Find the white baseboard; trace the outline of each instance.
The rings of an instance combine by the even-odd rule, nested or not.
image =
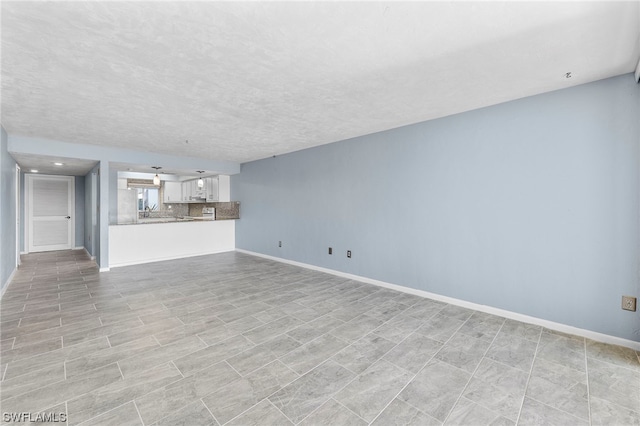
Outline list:
[[[110,268],[108,267],[104,268],[99,268],[99,272],[106,272],[110,271]]]
[[[527,323],[544,327],[552,330],[583,337],[600,342],[627,347],[636,350],[640,350],[640,342],[638,342],[572,326],[497,308],[486,305],[482,305],[425,291],[389,283],[365,277],[304,263],[276,257],[242,249],[236,248],[237,252],[264,258],[279,262],[322,272],[402,292],[447,303],[454,305]]]
[[[2,289],[0,292],[0,298],[1,300],[5,293],[16,273],[17,272],[17,268],[14,268],[14,269],[8,278],[5,283],[3,283]]]
[[[232,252],[236,249],[226,250],[215,251],[211,252],[186,254],[181,254],[173,256],[150,258],[151,259],[138,260],[127,262],[115,264],[110,264],[110,268],[116,268],[120,267],[151,263],[158,262],[181,259],[200,256],[204,256],[214,254],[229,252]]]
[[[96,258],[96,257],[91,255],[86,248],[87,247],[83,247],[80,249],[83,249],[86,254],[90,259],[91,260],[95,260]]]

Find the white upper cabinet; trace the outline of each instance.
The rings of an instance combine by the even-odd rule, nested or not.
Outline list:
[[[164,182],[163,203],[178,203],[182,202],[182,186],[181,182],[166,181]]]
[[[192,203],[190,202],[213,202],[218,201],[218,195],[219,191],[218,184],[218,176],[214,176],[203,178],[203,187],[201,188],[197,186],[198,179],[183,181],[181,184],[182,198],[181,196],[182,202]]]
[[[205,197],[207,202],[213,202],[218,201],[218,195],[219,191],[218,184],[218,176],[208,177],[204,179],[204,188],[206,193]]]
[[[192,179],[191,181],[183,181],[182,184],[182,196],[183,202],[191,202],[191,199],[194,194],[195,183]]]
[[[164,181],[163,203],[193,203],[216,202],[220,201],[222,196],[228,198],[228,191],[229,181],[228,176],[223,176],[222,183],[219,176],[212,176],[203,178],[203,188],[197,186],[198,179],[193,179],[180,182],[168,181]],[[219,187],[223,184],[223,188]]]

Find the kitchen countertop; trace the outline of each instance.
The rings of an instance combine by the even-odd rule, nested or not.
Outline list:
[[[183,217],[165,217],[145,218],[141,218],[136,222],[117,223],[117,225],[127,225],[150,224],[166,223],[187,222],[192,222],[199,221],[197,222],[208,221],[213,221],[217,220],[211,217],[205,217],[185,216]],[[231,220],[229,219],[217,219],[218,221],[223,220]]]

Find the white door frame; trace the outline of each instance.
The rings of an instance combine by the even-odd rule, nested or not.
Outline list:
[[[25,250],[28,254],[32,249],[31,238],[31,230],[30,230],[32,214],[30,201],[32,189],[32,178],[51,178],[55,179],[64,178],[71,180],[71,185],[70,202],[74,210],[75,210],[75,176],[48,175],[27,173],[25,175],[25,195],[24,199],[25,207],[24,233],[25,243]],[[75,248],[75,212],[76,211],[72,211],[69,218],[71,228],[70,231],[70,249]]]

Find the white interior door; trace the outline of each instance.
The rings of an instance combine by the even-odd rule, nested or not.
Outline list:
[[[28,198],[28,218],[29,230],[28,234],[29,252],[34,252],[70,249],[74,246],[74,226],[75,221],[74,214],[74,196],[75,190],[74,183],[74,177],[66,176],[31,175],[27,176]]]

